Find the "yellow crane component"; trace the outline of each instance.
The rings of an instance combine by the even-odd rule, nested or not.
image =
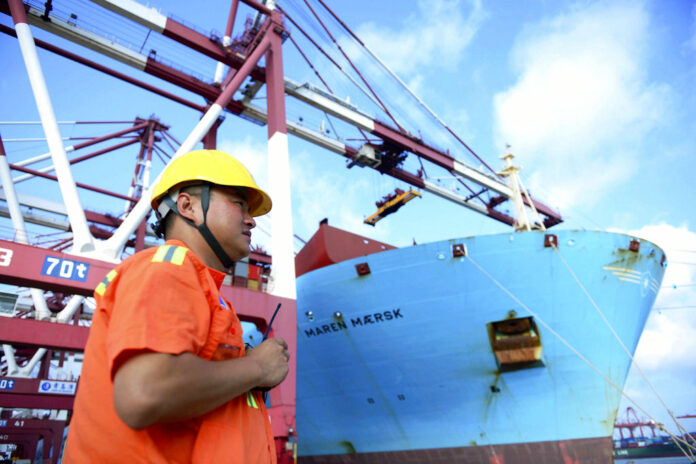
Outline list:
[[[378,208],[377,212],[364,220],[364,223],[374,226],[380,220],[396,211],[413,198],[422,196],[419,192],[412,189],[405,191],[397,188],[394,193],[385,196],[379,201],[375,203]]]

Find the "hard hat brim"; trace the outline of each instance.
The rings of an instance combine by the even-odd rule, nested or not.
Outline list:
[[[250,187],[246,187],[248,194],[249,213],[253,218],[267,214],[272,209],[272,202],[270,196],[264,191],[259,188]]]

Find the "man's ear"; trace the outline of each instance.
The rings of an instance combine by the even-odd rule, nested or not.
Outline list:
[[[201,213],[200,203],[199,198],[186,192],[179,192],[177,199],[177,208],[181,216],[197,224],[200,222],[198,217]]]

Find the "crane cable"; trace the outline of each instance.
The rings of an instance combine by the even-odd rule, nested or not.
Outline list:
[[[328,35],[333,43],[337,48],[371,93],[378,102],[380,107],[394,123],[402,133],[407,134],[405,130],[398,122],[368,83],[366,79],[360,72],[340,45],[321,20],[309,3],[308,0],[304,0],[304,2]]]
[[[509,290],[499,282],[481,266],[467,253],[466,258],[483,274],[488,278],[514,301],[531,315],[553,335],[591,368],[596,372],[608,383],[615,388],[618,392],[632,403],[651,420],[658,424],[660,423],[632,398],[619,386],[567,341],[566,339],[553,329],[536,313],[527,306]],[[696,449],[696,447],[681,438],[674,435],[666,429],[663,429],[674,441],[681,451],[687,456],[693,457],[693,453]],[[681,448],[680,443],[686,447],[688,452]]]
[[[327,6],[323,0],[317,0],[340,24],[360,45],[374,59],[379,63],[381,67],[403,87],[429,114],[445,129],[488,169],[494,174],[499,177],[496,171],[486,163],[432,110],[430,109],[428,105],[413,92],[381,59],[372,52],[332,10]]]
[[[278,5],[277,6],[278,10],[297,28],[316,48],[334,64],[342,74],[346,77],[374,104],[381,109],[383,109],[381,104],[346,71],[318,44],[309,36],[307,32],[302,29],[297,22],[292,19],[287,12]]]
[[[341,25],[379,64],[383,68],[425,108],[428,113],[432,116],[464,146],[487,168],[497,176],[498,174],[487,164],[455,133],[407,86],[404,82],[363,43],[341,19],[337,17],[333,11],[321,0],[319,2]],[[391,115],[380,99],[376,101],[377,95],[372,96],[364,89],[333,59],[291,18],[287,11],[278,6],[278,8],[318,50],[322,53],[346,76],[371,100],[391,117],[394,122],[401,128]],[[314,15],[325,31],[347,60],[348,58],[326,27],[319,19],[316,13],[311,7],[306,0],[304,0],[306,5]],[[331,90],[314,68],[301,50],[296,42],[292,40],[294,45],[305,59],[310,67],[329,90],[333,94]],[[457,179],[473,194],[475,194],[471,188],[460,179]],[[368,140],[366,134],[359,127],[358,129],[366,141]],[[479,198],[486,207],[487,203],[481,198]],[[349,63],[355,68],[352,62],[348,60]]]
[[[328,84],[322,77],[312,63],[299,46],[292,36],[292,35],[288,34],[288,37],[307,64],[312,70],[329,92],[333,95],[334,93],[330,86]]]

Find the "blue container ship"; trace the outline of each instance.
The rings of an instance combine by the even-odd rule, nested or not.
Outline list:
[[[297,256],[298,319],[297,426],[300,463],[457,462],[496,464],[525,463],[612,463],[612,433],[621,394],[609,381],[622,389],[631,363],[630,357],[611,331],[610,325],[628,350],[634,352],[664,275],[665,253],[653,243],[618,233],[591,231],[529,231],[470,237],[397,248],[323,224]]]

